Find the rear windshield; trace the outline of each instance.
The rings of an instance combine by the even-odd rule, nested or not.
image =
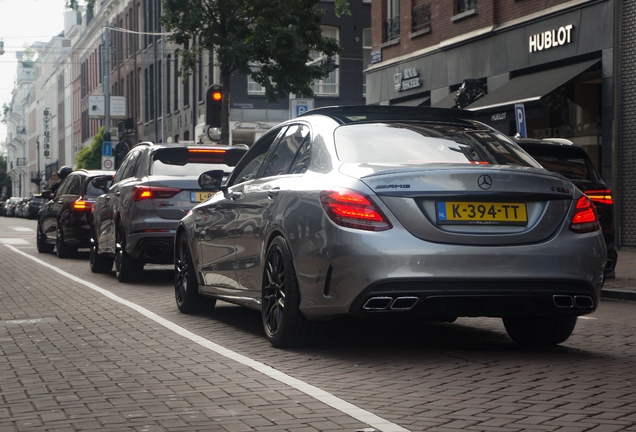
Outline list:
[[[153,155],[151,174],[156,175],[185,176],[197,176],[206,171],[215,170],[222,170],[226,173],[229,174],[245,152],[247,150],[238,148],[230,149],[180,148],[167,148],[157,150]]]
[[[588,156],[582,149],[562,147],[553,145],[523,145],[524,149],[547,170],[554,171],[572,180],[584,180],[593,182],[598,181],[599,177]]]
[[[91,182],[92,179],[90,179],[87,185],[86,192],[86,197],[90,198],[94,198],[98,197],[103,194],[104,194],[104,191],[100,189],[94,187]],[[109,188],[112,183],[112,181],[108,181],[107,188],[108,186]]]
[[[410,122],[408,123],[377,123],[346,125],[338,128],[335,133],[335,143],[339,159],[346,163],[410,163],[417,164],[430,163],[518,165],[533,167],[541,167],[506,136],[495,131],[473,128],[459,125],[420,123]]]

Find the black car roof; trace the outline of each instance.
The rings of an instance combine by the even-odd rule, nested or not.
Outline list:
[[[358,106],[353,105],[349,106],[333,106],[317,108],[306,112],[298,116],[299,117],[314,115],[322,115],[327,116],[343,124],[374,121],[451,121],[454,123],[463,123],[467,125],[473,125],[473,123],[468,121],[476,116],[475,112],[453,109],[422,107],[394,106],[378,105],[362,105]]]

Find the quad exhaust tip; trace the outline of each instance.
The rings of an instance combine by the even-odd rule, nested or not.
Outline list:
[[[386,296],[370,297],[363,306],[364,310],[374,311],[385,310],[400,310],[404,311],[412,309],[416,305],[420,298],[416,296],[403,296],[394,298]]]

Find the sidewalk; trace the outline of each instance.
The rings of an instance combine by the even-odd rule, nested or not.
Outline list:
[[[618,258],[615,272],[616,278],[607,279],[602,291],[602,297],[627,300],[636,301],[636,249],[622,249],[618,251]]]

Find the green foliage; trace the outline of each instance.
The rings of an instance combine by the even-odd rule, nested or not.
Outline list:
[[[326,77],[327,73],[322,65],[306,66],[311,59],[309,55],[311,51],[321,52],[329,56],[339,53],[341,49],[339,42],[332,38],[323,37],[320,25],[325,10],[318,7],[320,0],[225,0],[210,1],[190,0],[163,0],[164,12],[162,20],[168,31],[172,31],[171,40],[185,47],[193,41],[197,41],[188,48],[181,51],[183,68],[181,72],[185,79],[196,68],[200,51],[204,49],[215,53],[223,76],[229,79],[230,74],[235,71],[248,75],[265,88],[265,95],[270,103],[286,98],[290,92],[309,97],[314,95],[311,86],[314,80]],[[253,71],[250,67],[251,62],[259,64],[261,68]]]
[[[7,190],[4,196],[7,198],[12,196],[12,183],[10,179],[7,174],[7,160],[4,155],[0,155],[0,195],[2,187],[6,186]]]
[[[100,169],[101,167],[102,146],[103,142],[104,127],[102,126],[99,131],[95,136],[90,146],[82,148],[77,155],[76,169]]]
[[[8,120],[9,112],[10,108],[8,104],[5,102],[2,107],[1,117],[0,119],[0,123],[6,124]],[[6,161],[5,159],[5,163],[6,165]]]
[[[66,0],[66,8],[70,9],[75,10],[77,11],[79,6],[79,1],[77,0]],[[92,12],[94,9],[95,0],[86,0],[86,5],[87,11]],[[337,0],[340,1],[344,1],[342,0]]]

